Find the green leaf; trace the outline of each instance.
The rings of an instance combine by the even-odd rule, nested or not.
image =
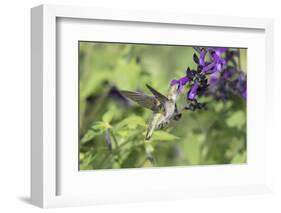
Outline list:
[[[164,131],[160,130],[154,132],[151,140],[156,141],[170,141],[177,140],[180,138],[176,136]]]
[[[118,135],[124,138],[126,138],[128,136],[129,132],[126,130],[121,130],[117,132]]]
[[[235,127],[239,129],[242,129],[245,124],[246,120],[246,117],[244,112],[240,110],[241,111],[234,112],[226,121],[227,125],[230,127]]]
[[[101,89],[104,81],[108,79],[112,76],[111,70],[100,70],[99,72],[95,72],[95,75],[92,76],[94,77],[88,78],[84,81],[80,81],[80,96],[83,100],[84,99],[90,95],[92,94],[93,95],[98,93]]]
[[[145,150],[147,154],[150,154],[154,152],[154,149],[152,145],[148,142],[146,142],[145,145]]]
[[[137,87],[139,81],[140,73],[141,70],[139,65],[137,64],[135,60],[131,60],[129,63],[125,60],[120,59],[117,64],[116,68],[112,74],[112,80],[117,87],[122,89],[131,90],[135,90]]]
[[[80,151],[79,156],[80,161],[82,161],[84,159],[85,155],[85,154],[81,152]]]
[[[87,153],[83,155],[83,158],[80,158],[80,168],[81,170],[92,169],[90,165],[91,165],[94,160],[95,160],[96,156],[91,155],[90,153]]]
[[[196,164],[200,164],[200,145],[205,139],[205,137],[199,134],[195,134],[192,133],[188,134],[187,133],[186,142],[182,143],[184,155],[188,159],[190,163],[196,165]],[[209,147],[205,147],[205,149],[201,151],[206,153],[204,155],[202,152],[202,156],[206,155],[207,152]]]
[[[107,124],[103,122],[95,122],[87,131],[83,137],[82,138],[80,142],[83,144],[91,140],[98,135],[99,135],[103,134],[106,128],[108,128],[108,124]]]
[[[243,153],[235,155],[231,161],[232,164],[245,163],[246,163],[246,152],[243,152]]]
[[[126,126],[130,129],[134,129],[138,127],[137,126],[145,127],[146,125],[144,119],[142,117],[134,115],[131,116],[120,122],[115,126],[116,129],[120,129]]]
[[[128,128],[133,129],[134,129],[138,126],[142,126],[144,127],[146,126],[145,122],[143,118],[138,116],[131,116],[127,121]]]
[[[111,111],[106,112],[103,116],[102,119],[104,122],[109,124],[112,120],[113,118],[113,112]]]
[[[222,102],[217,102],[219,103],[215,104],[214,108],[216,112],[219,112],[223,110],[224,108],[224,103]]]

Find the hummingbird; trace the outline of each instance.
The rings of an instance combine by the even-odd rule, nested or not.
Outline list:
[[[181,116],[177,108],[176,101],[178,96],[180,92],[179,93],[178,85],[171,85],[169,88],[166,96],[162,94],[150,86],[151,85],[145,84],[152,94],[152,96],[150,96],[140,92],[125,91],[125,90],[120,91],[121,94],[126,97],[137,103],[141,106],[148,109],[152,110],[153,112],[152,116],[148,125],[146,134],[145,139],[147,142],[152,136],[154,131],[158,129],[166,128],[173,119],[178,120]]]

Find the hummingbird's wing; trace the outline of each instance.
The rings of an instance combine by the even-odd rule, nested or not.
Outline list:
[[[122,90],[124,91],[120,91],[121,94],[132,100],[136,102],[143,107],[150,109],[155,112],[158,112],[162,108],[161,103],[157,98],[150,96],[144,94],[140,92],[136,92],[126,91]]]
[[[147,83],[146,85],[147,87],[155,97],[159,102],[160,100],[160,102],[164,107],[165,105],[165,103],[170,100],[165,96],[160,93],[149,85]]]

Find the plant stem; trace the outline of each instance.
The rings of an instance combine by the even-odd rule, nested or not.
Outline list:
[[[131,138],[132,136],[133,137],[140,134],[141,132],[139,131],[135,133],[136,134],[131,135],[131,137],[124,142],[117,147],[111,152],[107,153],[107,154],[100,162],[97,167],[98,168],[102,167],[104,163],[105,162],[106,162],[108,158],[112,155],[116,154],[117,153],[121,150],[122,147],[131,142]]]

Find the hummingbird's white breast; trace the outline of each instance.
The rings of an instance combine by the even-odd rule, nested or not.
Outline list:
[[[175,107],[175,103],[172,101],[170,101],[166,103],[165,112],[166,110],[165,117],[169,118],[172,117],[173,113],[174,115]]]
[[[157,126],[157,128],[162,128],[166,126],[168,126],[168,125],[170,122],[173,116],[175,109],[175,103],[172,101],[168,101],[167,103],[166,101],[165,108],[165,115],[161,116],[160,120]]]

